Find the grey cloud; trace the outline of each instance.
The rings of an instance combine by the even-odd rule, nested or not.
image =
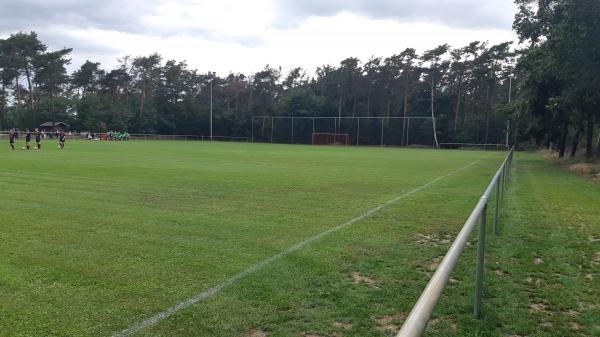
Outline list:
[[[61,27],[65,32],[64,36],[68,36],[68,29],[96,29],[116,31],[135,34],[158,36],[164,38],[176,36],[186,36],[199,37],[214,41],[237,43],[244,46],[253,47],[265,44],[261,37],[249,36],[230,36],[205,28],[186,28],[151,25],[144,21],[145,16],[159,15],[157,7],[167,0],[105,0],[101,1],[93,0],[0,0],[0,36],[19,31],[27,31],[36,30],[41,36],[48,27]],[[94,47],[93,36],[83,45],[100,50],[103,46]],[[69,45],[75,47],[83,44]]]
[[[510,29],[513,17],[512,7],[512,0],[347,0],[343,1],[335,0],[278,0],[277,5],[280,11],[280,16],[275,26],[282,28],[288,28],[296,26],[310,16],[331,16],[346,11],[376,19],[391,19],[400,22],[434,22],[443,24],[450,27],[457,28],[484,29],[489,28]]]
[[[152,13],[153,6],[149,6],[148,2],[137,0],[118,1],[114,0],[95,1],[89,0],[23,0],[19,1],[5,0],[0,0],[0,31],[11,31],[39,29],[53,25],[60,25],[68,27],[87,28],[92,28],[123,31],[133,33],[143,33],[143,27],[140,23],[141,15]]]

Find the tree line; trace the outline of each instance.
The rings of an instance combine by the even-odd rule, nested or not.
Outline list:
[[[561,158],[568,149],[573,157],[580,144],[585,145],[586,155],[589,159],[595,153],[600,155],[600,140],[595,127],[600,119],[600,1],[592,0],[515,0],[519,7],[513,26],[520,39],[527,47],[523,49],[516,69],[520,84],[518,98],[511,107],[513,117],[519,124],[519,137],[533,139],[537,144],[552,147],[558,151]]]
[[[208,135],[208,118],[212,87],[215,134],[244,136],[250,133],[251,116],[369,116],[392,117],[431,116],[432,89],[439,137],[448,141],[481,142],[496,142],[502,139],[507,116],[504,107],[508,101],[508,79],[513,70],[514,54],[510,49],[510,42],[494,45],[476,41],[456,50],[445,44],[421,54],[410,48],[389,57],[373,57],[363,63],[358,58],[346,58],[339,66],[323,65],[312,76],[299,66],[284,74],[281,69],[269,66],[253,74],[232,73],[224,77],[191,69],[184,61],[165,60],[158,54],[121,58],[116,69],[104,70],[98,62],[88,61],[71,74],[66,74],[71,49],[48,51],[35,32],[27,33],[20,32],[0,41],[0,73],[2,78],[0,127],[32,127],[44,121],[65,121],[74,129],[95,131],[112,130],[127,130],[134,133],[188,134]],[[395,131],[402,134],[405,126]]]
[[[599,81],[599,2],[587,0],[515,0],[520,7],[513,25],[524,47],[516,50],[509,41],[493,45],[479,41],[455,48],[445,44],[419,54],[411,47],[389,57],[372,57],[365,61],[352,57],[342,60],[339,65],[323,65],[312,74],[299,67],[284,73],[281,68],[269,66],[253,74],[232,73],[223,76],[191,69],[185,61],[165,60],[158,54],[120,58],[117,68],[104,70],[99,62],[87,61],[71,74],[67,73],[71,48],[49,51],[34,32],[19,32],[0,40],[0,129],[33,127],[47,121],[64,121],[73,129],[101,132],[107,130],[126,130],[133,133],[208,135],[210,106],[212,97],[214,134],[225,136],[249,136],[253,132],[251,116],[287,116],[400,117],[431,116],[432,105],[436,120],[437,137],[443,142],[494,143],[505,142],[507,124],[511,125],[511,142],[555,146],[563,156],[569,143],[574,154],[580,142],[584,143],[589,156],[593,151],[595,125],[598,121]],[[389,129],[401,140],[397,145],[405,145],[406,122],[402,122]],[[283,129],[285,140],[291,130]]]

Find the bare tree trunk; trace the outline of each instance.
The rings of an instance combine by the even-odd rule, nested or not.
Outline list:
[[[240,95],[240,93],[238,89],[236,87],[235,98],[235,110],[237,114],[239,111]]]
[[[391,108],[393,95],[391,93],[389,96],[387,107],[386,115],[388,119],[387,122],[389,123],[390,112]]]
[[[574,157],[576,154],[579,143],[581,131],[582,130],[578,129],[574,137],[573,142],[572,148],[571,150],[570,157]]]
[[[15,98],[17,105],[19,105],[21,100],[21,95],[19,83],[19,77],[18,74],[15,78]]]
[[[50,94],[51,106],[51,110],[53,126],[56,122],[55,113],[55,108],[54,93],[53,89],[51,89]]]
[[[0,130],[2,130],[5,126],[5,113],[6,95],[5,84],[6,83],[2,82],[2,86],[0,106]]]
[[[568,132],[568,122],[564,122],[561,128],[561,130],[559,142],[559,158],[563,158],[565,153],[567,136]]]
[[[248,100],[248,107],[247,105],[248,112],[250,112],[252,108],[252,103],[254,94],[254,90],[251,86],[250,93]]]
[[[34,111],[33,94],[33,90],[32,86],[30,73],[28,64],[26,60],[24,58],[25,66],[25,71],[28,84],[29,94],[29,107],[31,115],[31,122],[33,126],[34,120]]]
[[[143,89],[141,94],[141,98],[140,105],[139,113],[140,123],[143,113],[144,109],[145,97],[145,89]]]
[[[357,104],[356,99],[356,95],[354,95],[353,98],[353,102],[352,117],[355,117],[356,107]]]
[[[462,84],[463,83],[459,82],[457,98],[457,102],[455,108],[454,130],[454,132],[456,132],[458,128],[459,115],[461,99],[461,88]]]
[[[587,125],[586,154],[586,158],[590,159],[593,155],[593,147],[594,125],[594,121],[592,112],[590,110],[587,115]]]
[[[406,125],[406,121],[408,105],[408,95],[407,90],[404,91],[403,104],[403,112],[402,127],[402,131],[401,136],[402,134],[401,146],[404,146],[405,141]]]

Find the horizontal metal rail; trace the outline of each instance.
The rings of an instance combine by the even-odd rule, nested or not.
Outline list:
[[[446,254],[400,330],[396,337],[418,337],[422,336],[445,287],[449,281],[450,275],[457,263],[461,253],[466,245],[476,224],[480,222],[479,232],[475,295],[474,314],[476,318],[480,318],[481,314],[482,296],[483,290],[484,252],[487,211],[488,204],[494,188],[496,189],[496,197],[494,217],[494,234],[496,234],[496,226],[498,222],[498,210],[501,200],[500,193],[504,194],[508,179],[509,171],[515,149],[511,148],[500,167],[497,171]]]
[[[258,119],[262,118],[267,119],[337,119],[381,119],[385,120],[390,119],[432,119],[432,117],[422,116],[409,116],[405,117],[399,116],[392,116],[388,117],[382,116],[374,116],[370,117],[364,116],[340,116],[342,117],[336,116],[252,116],[252,119]]]
[[[184,135],[148,134],[130,134],[128,139],[133,140],[203,140],[211,140],[211,136],[199,135]],[[250,137],[232,136],[212,136],[212,140],[231,140],[248,141]],[[67,139],[87,139],[87,132],[67,132],[66,135]],[[51,140],[56,137],[55,132],[45,132],[45,138],[42,140]],[[7,139],[11,131],[0,131],[0,139]],[[16,141],[24,139],[26,132],[21,130],[17,133],[19,137]],[[101,137],[106,136],[106,132],[95,133],[96,139],[100,139]],[[34,138],[34,133],[32,130],[31,134]]]
[[[509,148],[505,145],[507,144],[493,143],[440,143],[440,146],[449,146],[447,145],[456,146],[467,146],[486,147],[500,147],[508,149]]]

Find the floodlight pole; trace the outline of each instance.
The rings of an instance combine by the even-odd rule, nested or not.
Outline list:
[[[336,131],[336,133],[339,129],[341,134],[341,120],[342,106],[342,102],[343,88],[340,82],[337,86],[339,90],[338,92],[339,96],[338,109],[338,123]]]
[[[434,81],[433,74],[431,74],[431,111],[433,128],[435,148],[439,148],[439,145],[437,137],[436,126],[434,112],[434,97],[435,99],[434,93],[435,89],[434,85]]]
[[[213,138],[213,80],[214,72],[212,73],[209,72],[210,79],[208,81],[210,85],[210,119],[209,123],[210,127],[210,139],[212,142]]]
[[[356,141],[357,146],[361,144],[359,144],[360,132],[360,118],[361,117],[357,118],[357,137]]]

